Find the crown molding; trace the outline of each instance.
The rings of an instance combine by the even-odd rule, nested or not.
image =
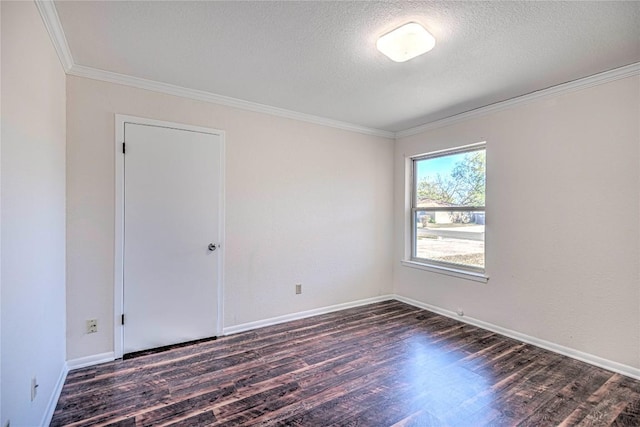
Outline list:
[[[389,139],[395,139],[415,135],[433,129],[446,126],[473,118],[482,116],[549,97],[572,92],[640,74],[640,62],[639,62],[534,92],[514,98],[485,106],[456,115],[398,132],[391,132],[293,111],[207,92],[155,81],[79,65],[74,65],[66,72],[71,75],[99,80],[211,103],[282,117]]]
[[[395,132],[386,131],[299,112],[252,102],[207,92],[112,72],[75,64],[54,4],[52,0],[33,0],[43,20],[57,54],[66,73],[71,75],[99,80],[201,101],[292,119],[315,124],[394,140]]]
[[[98,69],[75,64],[54,4],[52,0],[34,0],[40,14],[64,69],[67,74],[82,77],[89,78],[182,97],[301,121],[315,124],[394,140],[399,138],[416,135],[423,132],[503,110],[545,98],[591,87],[640,74],[640,62],[635,63],[544,89],[472,110],[397,132],[386,131],[285,109],[202,91]]]
[[[51,40],[55,50],[66,73],[72,68],[74,64],[72,56],[53,1],[49,0],[35,0],[34,2],[40,14]]]
[[[362,126],[327,118],[321,117],[239,99],[216,94],[209,92],[187,88],[170,84],[131,76],[74,64],[67,73],[71,75],[109,82],[196,100],[277,116],[359,133],[391,139],[395,138],[396,133]]]
[[[442,119],[431,122],[401,131],[395,133],[396,139],[415,135],[430,130],[450,125],[456,123],[507,109],[519,105],[525,104],[549,97],[564,94],[591,87],[640,74],[640,62],[632,64],[610,70],[587,77],[575,80],[496,103],[485,106]]]

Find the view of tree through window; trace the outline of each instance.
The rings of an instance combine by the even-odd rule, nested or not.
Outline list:
[[[413,259],[433,261],[478,271],[484,271],[485,196],[485,148],[475,148],[469,150],[452,152],[413,159],[414,184],[412,213],[413,237]]]

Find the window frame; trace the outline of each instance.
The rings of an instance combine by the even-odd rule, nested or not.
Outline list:
[[[486,270],[486,264],[483,268],[426,258],[417,257],[417,226],[416,222],[417,212],[436,212],[440,211],[451,212],[469,212],[484,211],[486,219],[486,198],[483,206],[449,207],[417,207],[417,200],[418,176],[416,169],[418,161],[483,150],[486,154],[486,141],[472,144],[409,157],[410,163],[411,184],[409,209],[410,243],[409,260],[403,261],[403,265],[470,279],[486,282],[489,278],[485,276]],[[485,194],[486,192],[486,157],[485,158]],[[486,245],[483,251],[486,257]]]

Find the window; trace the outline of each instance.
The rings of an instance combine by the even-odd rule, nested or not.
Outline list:
[[[431,266],[478,273],[484,273],[485,261],[484,239],[485,233],[485,184],[486,180],[485,167],[485,144],[481,143],[456,149],[419,156],[412,159],[412,170],[413,182],[411,212],[412,244],[412,261]]]

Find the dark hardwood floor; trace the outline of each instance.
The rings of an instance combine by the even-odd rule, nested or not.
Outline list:
[[[527,344],[395,301],[388,301],[255,330],[189,346],[72,371],[68,375],[52,421],[52,426],[206,426],[210,425],[351,426],[459,426],[640,425],[640,382]]]

